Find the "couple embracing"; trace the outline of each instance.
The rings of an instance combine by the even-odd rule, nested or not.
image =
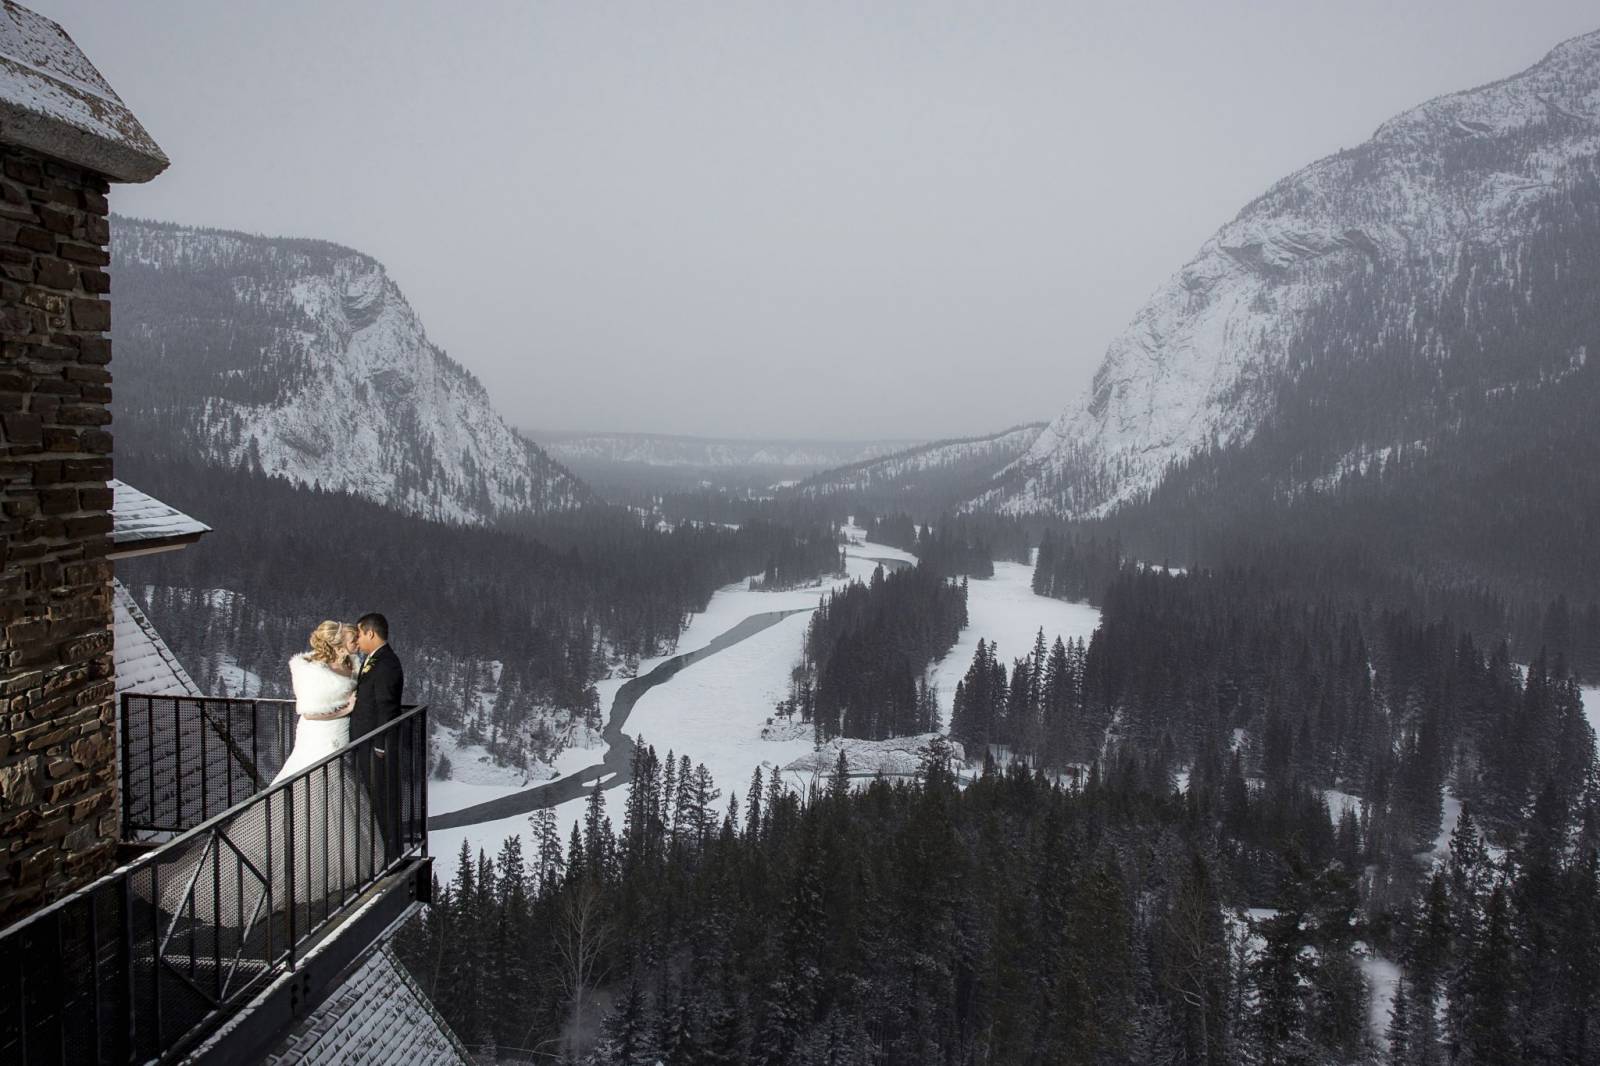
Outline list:
[[[272,784],[278,783],[401,716],[404,681],[402,662],[389,643],[389,625],[384,615],[375,612],[364,615],[354,624],[324,621],[310,634],[308,650],[291,658],[289,665],[298,718],[293,749]],[[365,788],[391,857],[398,851],[395,835],[399,816],[399,778],[397,767],[386,765],[389,747],[398,755],[397,737],[375,744],[365,775]]]
[[[324,620],[309,636],[309,650],[291,658],[289,667],[299,720],[293,750],[273,783],[284,779],[400,715],[404,682],[402,662],[388,643],[389,629],[385,615],[371,612],[353,624]]]
[[[184,852],[149,885],[151,895],[167,913],[202,915],[217,925],[254,925],[262,909],[320,905],[325,913],[402,855],[400,765],[416,752],[394,731],[375,738],[377,742],[307,773],[308,769],[401,716],[404,679],[400,660],[388,643],[389,628],[384,615],[373,613],[350,625],[328,620],[311,632],[308,651],[291,658],[290,667],[298,717],[293,748],[271,784],[278,795],[246,806],[227,827],[228,839],[264,842],[267,857],[265,878],[253,865],[234,876],[199,876],[220,861],[207,837]]]

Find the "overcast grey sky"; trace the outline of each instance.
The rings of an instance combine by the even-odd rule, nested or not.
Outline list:
[[[64,24],[173,159],[171,170],[148,186],[115,189],[115,210],[160,219],[340,241],[383,260],[440,345],[481,377],[504,414],[523,427],[798,437],[928,437],[975,433],[1055,415],[1089,379],[1110,337],[1215,228],[1279,176],[1369,135],[1382,120],[1427,98],[1517,72],[1565,38],[1600,27],[1593,0],[1085,3],[800,2],[788,3],[404,2],[23,0]]]

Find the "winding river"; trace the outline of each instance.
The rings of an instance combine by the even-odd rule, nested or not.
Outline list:
[[[647,691],[666,682],[687,667],[739,643],[796,614],[807,613],[815,608],[808,607],[752,614],[699,649],[668,658],[643,675],[627,680],[616,692],[602,736],[608,746],[602,761],[570,774],[498,798],[428,818],[428,830],[452,829],[509,817],[556,805],[581,797],[598,785],[605,791],[629,781],[634,742],[622,729],[636,703]],[[859,556],[867,561],[882,565],[888,573],[914,564],[904,559]]]
[[[428,830],[450,829],[513,816],[556,805],[585,795],[598,783],[602,789],[609,789],[629,781],[634,743],[622,730],[635,704],[649,690],[664,683],[689,666],[741,642],[795,614],[808,613],[812,607],[752,614],[699,649],[668,658],[643,675],[627,680],[615,694],[603,736],[608,748],[602,761],[571,774],[504,796],[427,819]]]

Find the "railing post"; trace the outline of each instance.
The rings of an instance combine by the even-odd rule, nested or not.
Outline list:
[[[285,853],[286,903],[288,934],[288,965],[291,970],[296,966],[296,896],[295,873],[293,779],[283,789],[285,804]]]
[[[425,704],[420,711],[419,777],[420,795],[418,826],[421,837],[421,854],[427,857],[429,844],[427,828],[428,820],[428,766],[429,746],[431,734],[429,727],[429,708]]]
[[[265,926],[266,952],[266,962],[269,967],[275,964],[276,956],[273,950],[273,931],[276,909],[276,894],[274,886],[274,844],[272,828],[272,807],[273,795],[270,789],[261,802],[264,810],[265,866],[265,878],[264,893],[266,898],[267,910]]]
[[[119,714],[120,742],[117,746],[119,759],[121,763],[121,788],[120,803],[121,825],[121,839],[125,841],[131,839],[131,821],[129,809],[131,794],[131,765],[129,757],[129,694],[125,692],[119,696]]]
[[[145,725],[147,741],[147,761],[148,791],[146,795],[146,801],[149,806],[149,822],[155,823],[156,772],[155,767],[155,705],[153,700],[148,698],[144,701],[145,709]]]
[[[201,803],[198,818],[204,820],[210,816],[209,795],[209,771],[207,737],[207,716],[205,708],[202,704],[197,709],[199,716],[197,730],[199,734],[200,762],[199,776],[200,780]]]
[[[151,933],[152,955],[151,975],[154,1033],[155,1043],[158,1048],[162,1046],[163,1038],[162,1000],[161,991],[162,973],[164,964],[160,923],[161,916],[159,878],[160,864],[150,866],[151,884]]]
[[[137,1026],[136,993],[137,985],[134,970],[133,947],[133,907],[131,875],[125,872],[120,877],[122,920],[122,931],[120,949],[120,963],[123,973],[124,993],[127,1010],[125,1037],[127,1042],[124,1059],[130,1061],[136,1057],[138,1031]]]
[[[87,933],[91,957],[90,980],[91,1029],[94,1062],[99,1063],[103,1058],[103,1033],[101,1015],[101,969],[98,900],[97,893],[92,891],[86,896],[88,907],[88,928]]]

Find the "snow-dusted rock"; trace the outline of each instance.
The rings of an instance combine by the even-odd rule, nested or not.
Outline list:
[[[117,289],[116,348],[119,376],[119,425],[128,424],[136,447],[159,430],[158,447],[183,446],[218,464],[253,466],[304,485],[351,492],[403,511],[442,520],[476,523],[504,513],[537,513],[574,507],[590,498],[586,487],[536,446],[524,439],[495,411],[481,382],[430,342],[419,319],[381,263],[363,254],[325,242],[282,239],[113,218],[113,268]]]
[[[1565,42],[1529,70],[1495,83],[1433,100],[1385,122],[1366,143],[1315,162],[1274,185],[1207,241],[1192,260],[1162,285],[1109,347],[1088,391],[1044,430],[998,484],[973,503],[1015,512],[1056,511],[1075,516],[1097,515],[1154,487],[1171,465],[1206,447],[1245,442],[1263,422],[1295,333],[1341,281],[1361,271],[1423,265],[1439,287],[1452,283],[1457,255],[1465,245],[1512,247],[1518,236],[1537,226],[1539,207],[1563,193],[1562,180],[1578,161],[1587,164],[1600,152],[1600,31]]]

